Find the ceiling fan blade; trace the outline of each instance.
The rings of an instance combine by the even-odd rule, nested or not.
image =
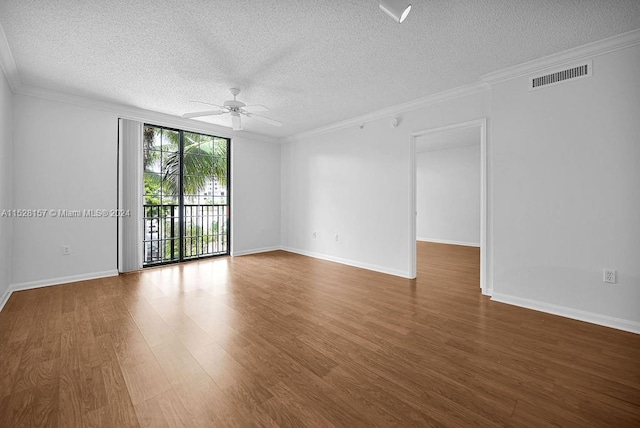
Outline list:
[[[255,114],[251,114],[246,116],[253,118],[254,118],[265,123],[278,127],[281,127],[283,124],[281,122],[259,115]]]
[[[266,107],[262,105],[249,105],[242,108],[249,113],[251,113],[266,112],[270,110]]]
[[[238,131],[243,129],[241,123],[241,119],[239,115],[232,115],[232,126],[234,131]]]
[[[215,110],[211,111],[206,111],[190,113],[183,114],[182,118],[192,118],[206,116],[216,115],[220,115],[225,113],[225,111],[221,110]]]
[[[188,102],[195,103],[196,103],[208,105],[220,108],[221,109],[225,108],[224,107],[219,105],[207,102],[191,100]]]

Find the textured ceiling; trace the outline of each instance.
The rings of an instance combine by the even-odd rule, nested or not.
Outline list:
[[[202,109],[188,100],[200,100],[218,103],[230,98],[228,88],[236,85],[243,90],[239,99],[248,104],[264,104],[272,110],[265,115],[286,123],[281,129],[246,119],[245,130],[277,137],[288,136],[477,81],[481,75],[640,27],[640,0],[415,0],[409,18],[400,26],[379,10],[377,0],[95,0],[0,0],[0,19],[23,84],[102,99],[176,115]],[[214,117],[211,122],[230,126],[228,117]]]

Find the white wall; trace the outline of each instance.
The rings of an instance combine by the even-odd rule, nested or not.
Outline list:
[[[492,86],[492,103],[491,143],[493,156],[494,296],[499,299],[603,323],[640,331],[640,79],[640,45],[593,58],[593,76],[528,93],[526,76]],[[601,281],[604,267],[618,269],[618,284],[605,284]]]
[[[403,276],[409,276],[410,268],[409,204],[411,196],[409,189],[410,136],[413,132],[476,119],[488,116],[490,100],[489,91],[482,92],[432,105],[400,115],[400,124],[396,129],[390,126],[391,117],[366,123],[362,130],[356,125],[337,131],[282,144],[282,242],[286,249]],[[312,235],[314,231],[318,234],[315,240]],[[339,240],[335,241],[335,234],[339,234]]]
[[[12,185],[13,117],[13,95],[3,72],[0,72],[0,211],[12,209],[13,205],[12,198]],[[12,252],[13,230],[13,219],[8,217],[0,217],[0,308],[3,303],[3,299],[12,279]]]
[[[117,205],[117,116],[113,113],[34,97],[15,95],[14,162],[14,207],[24,209],[115,209]],[[13,283],[17,285],[42,281],[112,272],[116,269],[116,218],[54,218],[49,215],[43,218],[23,218],[14,220],[13,267]],[[64,257],[61,251],[61,245],[70,245],[72,254]]]
[[[418,240],[452,243],[480,246],[480,143],[478,134],[477,144],[461,147],[420,152],[416,154],[417,224],[416,223]]]
[[[234,138],[232,144],[232,231],[232,255],[238,255],[275,249],[280,247],[280,203],[281,199],[280,164],[280,145],[275,143],[269,143],[242,138]]]
[[[117,112],[29,96],[15,95],[14,163],[13,190],[15,208],[69,209],[115,209],[117,204]],[[18,288],[117,273],[116,251],[117,239],[115,218],[47,218],[14,220],[13,267],[13,285]],[[267,247],[278,247],[280,242],[280,174],[279,170],[280,148],[278,144],[256,141],[241,136],[232,140],[232,195],[235,204],[232,211],[232,248],[246,252]],[[61,253],[61,245],[71,245],[72,255],[64,257]]]

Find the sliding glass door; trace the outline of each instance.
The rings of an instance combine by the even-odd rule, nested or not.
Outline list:
[[[144,191],[145,196],[143,226],[144,266],[148,266],[213,256],[229,254],[229,221],[230,217],[229,166],[230,141],[224,138],[145,124],[143,133]]]

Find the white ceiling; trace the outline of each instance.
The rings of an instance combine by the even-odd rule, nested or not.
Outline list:
[[[416,153],[441,150],[445,150],[474,145],[480,145],[481,141],[480,130],[479,126],[469,128],[456,128],[424,135],[416,139]]]
[[[57,0],[1,0],[0,20],[23,84],[106,100],[175,115],[202,109],[188,100],[200,100],[218,103],[230,98],[228,88],[236,85],[243,90],[239,99],[248,104],[264,104],[272,110],[265,115],[286,123],[281,129],[245,120],[245,130],[275,137],[289,136],[477,81],[481,75],[640,27],[640,0],[415,0],[409,18],[400,26],[379,10],[377,0],[114,0],[91,1]],[[230,126],[227,117],[214,117],[210,122]]]

